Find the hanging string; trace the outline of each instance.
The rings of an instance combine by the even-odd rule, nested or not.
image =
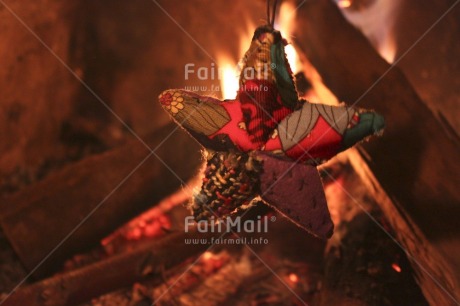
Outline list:
[[[267,23],[269,26],[270,22],[270,0],[265,1],[267,2],[267,7],[266,5],[267,13]]]
[[[275,18],[276,10],[278,2],[278,0],[275,0],[274,2],[272,14],[271,26],[274,27]]]
[[[276,10],[278,2],[278,0],[274,0],[272,13],[270,19],[270,0],[267,0],[267,21],[268,25],[272,28],[274,27],[275,18]]]

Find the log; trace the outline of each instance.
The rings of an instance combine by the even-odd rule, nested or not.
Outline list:
[[[369,109],[374,109],[385,117],[387,126],[383,138],[364,144],[361,156],[365,158],[365,163],[381,185],[381,189],[391,202],[392,210],[384,209],[388,206],[379,203],[395,229],[404,228],[404,232],[398,234],[398,240],[421,265],[413,263],[416,270],[425,277],[419,279],[424,294],[430,303],[448,305],[460,302],[460,295],[458,291],[460,258],[449,260],[445,254],[460,247],[459,230],[457,218],[460,212],[460,191],[458,184],[460,145],[458,137],[447,134],[444,127],[421,100],[401,71],[396,67],[392,67],[380,57],[363,35],[347,22],[332,1],[305,1],[298,10],[296,42],[305,53],[322,77],[323,81],[340,100]],[[449,249],[438,243],[441,239],[450,241]],[[427,257],[419,255],[424,253],[434,255]],[[407,243],[409,239],[416,243]],[[432,260],[439,257],[440,261]],[[426,241],[428,245],[420,241]]]
[[[147,278],[160,277],[163,270],[171,268],[181,263],[187,259],[205,250],[210,245],[202,244],[185,244],[184,239],[192,239],[209,238],[213,235],[218,237],[218,233],[204,235],[196,232],[186,233],[174,233],[159,241],[153,241],[135,250],[115,256],[103,261],[67,273],[43,280],[27,287],[18,290],[1,303],[5,306],[21,305],[42,306],[77,305],[88,301],[92,298],[130,285]]]
[[[175,124],[171,124],[145,137],[146,142],[165,163],[167,167],[141,143],[137,139],[130,141],[121,147],[102,154],[92,156],[70,165],[39,182],[2,201],[0,223],[6,235],[25,267],[37,275],[48,275],[60,267],[63,261],[72,255],[86,250],[92,247],[118,227],[175,191],[195,174],[201,162],[200,147],[189,135],[179,129],[172,133],[175,128]],[[169,134],[171,136],[162,144]]]
[[[410,263],[404,251],[380,228],[373,221],[370,216],[382,224],[389,224],[377,203],[380,199],[374,197],[373,189],[366,186],[361,177],[357,174],[347,158],[351,154],[346,154],[341,162],[334,165],[335,176],[337,180],[328,184],[325,189],[331,211],[335,213],[336,230],[333,237],[328,242],[324,255],[324,261],[322,286],[318,298],[317,305],[428,305],[417,282]],[[387,225],[385,229],[392,235],[396,233]],[[354,196],[348,198],[347,193]]]
[[[4,306],[26,305],[31,306],[45,306],[78,305],[98,296],[129,286],[136,282],[148,279],[161,278],[161,273],[182,263],[188,259],[211,248],[211,244],[201,243],[186,243],[186,239],[206,239],[210,241],[226,237],[229,233],[216,231],[200,232],[195,228],[191,228],[188,233],[182,231],[173,233],[159,240],[152,239],[137,248],[76,270],[60,274],[19,289],[2,300],[0,304]],[[259,203],[240,218],[242,221],[254,219],[271,211],[266,205]],[[212,251],[223,247],[223,245],[212,246]],[[241,247],[236,244],[231,247]]]
[[[365,213],[359,212],[353,219],[340,225],[338,229],[341,235],[334,241],[330,240],[325,254],[324,265],[325,274],[322,282],[322,286],[317,305],[325,306],[332,305],[428,305],[417,283],[415,282],[411,267],[402,250],[387,237],[372,221]],[[379,214],[374,212],[374,216]],[[400,270],[396,272],[395,268]]]
[[[402,245],[408,259],[411,263],[417,280],[423,291],[424,295],[431,305],[436,305],[435,300],[441,301],[440,305],[455,305],[457,300],[458,276],[453,268],[437,249],[433,242],[429,241],[414,221],[401,207],[391,200],[370,169],[368,164],[358,150],[353,150],[348,156],[353,168],[360,177],[363,183],[369,191],[369,197],[375,200],[386,217],[393,230],[391,234],[392,238],[397,240],[401,246]]]

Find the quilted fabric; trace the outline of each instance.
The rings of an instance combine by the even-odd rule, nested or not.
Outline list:
[[[264,169],[260,179],[260,193],[263,200],[297,225],[312,234],[320,238],[328,238],[332,235],[334,226],[330,217],[325,196],[323,190],[323,186],[318,172],[314,166],[299,164],[294,168],[289,161],[276,159],[269,155],[260,155],[263,161]],[[276,180],[280,177],[284,177],[280,181]]]
[[[333,227],[329,214],[320,178],[314,165],[321,163],[362,140],[383,130],[384,121],[381,116],[371,111],[360,110],[345,106],[332,106],[312,103],[298,98],[289,64],[284,51],[285,42],[280,33],[269,26],[264,26],[256,29],[251,45],[244,57],[239,89],[235,100],[220,100],[179,89],[166,90],[159,97],[160,103],[176,122],[185,129],[209,151],[212,158],[208,160],[201,188],[190,205],[197,220],[229,216],[237,210],[249,205],[254,197],[259,196],[268,204],[279,211],[293,222],[314,235],[323,238],[331,237]],[[260,170],[250,172],[245,165],[249,160],[253,164],[260,164]],[[246,186],[243,191],[237,186]],[[236,159],[242,163],[235,164]]]

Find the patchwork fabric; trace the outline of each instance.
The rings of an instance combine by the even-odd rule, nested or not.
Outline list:
[[[282,214],[287,217],[295,224],[305,229],[312,234],[321,238],[328,238],[332,235],[334,226],[329,213],[321,179],[317,170],[314,166],[299,164],[293,167],[291,162],[274,158],[269,155],[260,155],[263,161],[264,171],[260,178],[260,195],[263,200]]]
[[[236,99],[222,101],[180,89],[167,90],[159,96],[160,103],[176,122],[185,129],[210,152],[201,188],[190,205],[196,220],[205,220],[230,216],[239,210],[248,207],[253,199],[258,196],[297,225],[316,236],[323,238],[330,237],[333,229],[320,179],[315,166],[369,136],[381,133],[384,126],[383,117],[371,111],[361,110],[345,106],[332,106],[312,103],[298,98],[289,64],[284,51],[286,41],[282,39],[281,34],[270,26],[263,26],[256,29],[251,45],[243,59],[243,67],[239,82],[239,88]],[[286,178],[282,171],[290,173]]]
[[[356,125],[359,118],[353,116],[358,113],[352,108],[345,106],[334,106],[304,102],[302,108],[292,113],[279,123],[277,127],[276,133],[272,134],[272,139],[268,141],[264,149],[267,151],[272,151],[277,154],[283,154],[297,161],[307,161],[311,163],[319,163],[331,158],[340,151],[343,135],[347,128]]]
[[[219,100],[208,97],[204,98],[197,95],[191,92],[187,92],[179,90],[170,90],[162,93],[159,98],[161,104],[173,117],[179,124],[187,129],[200,132],[207,136],[215,133],[228,123],[231,119],[230,115],[221,104]]]

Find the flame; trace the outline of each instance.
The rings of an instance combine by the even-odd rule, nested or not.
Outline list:
[[[282,37],[288,40],[288,42],[294,30],[294,25],[293,20],[295,20],[296,12],[296,8],[292,2],[283,2],[280,7],[279,13],[278,22],[275,28],[278,28],[281,33]],[[292,72],[295,73],[300,69],[301,65],[299,57],[294,45],[293,46],[292,42],[285,47],[285,52],[289,63],[291,67]]]
[[[222,53],[217,56],[217,64],[219,68],[219,74],[222,96],[223,99],[235,99],[239,85],[239,74],[240,70],[237,63],[229,56]],[[280,7],[278,21],[274,28],[279,29],[283,38],[288,39],[293,33],[295,24],[292,22],[295,18],[296,14],[296,8],[292,2],[283,2]],[[246,29],[240,36],[240,50],[239,58],[242,58],[249,47],[252,39],[253,32],[256,27],[254,23],[247,19],[246,22]],[[302,64],[294,45],[291,43],[285,47],[285,52],[292,71],[294,73],[301,69]]]
[[[303,72],[312,85],[313,89],[305,94],[303,97],[312,102],[320,102],[327,104],[338,104],[337,99],[324,84],[319,74],[307,58],[303,57],[301,58],[295,47],[292,43],[285,47],[285,52],[293,73]],[[286,1],[281,4],[280,8],[277,28],[278,28],[284,38],[289,39],[294,32],[295,26],[296,8],[293,2]]]
[[[240,64],[233,60],[232,57],[227,55],[221,52],[217,57],[217,65],[219,68],[219,77],[222,95],[222,99],[235,99],[239,88],[239,82]],[[240,36],[240,48],[238,58],[242,59],[246,51],[249,47],[252,39],[252,35],[255,28],[255,25],[247,18],[246,24],[246,28]]]
[[[240,36],[240,40],[239,44],[240,48],[239,53],[239,58],[241,59],[249,48],[252,40],[254,30],[255,30],[257,26],[253,23],[250,19],[246,18],[246,28]]]
[[[313,90],[308,94],[305,97],[307,100],[313,103],[320,102],[324,104],[335,105],[340,104],[337,98],[324,83],[319,73],[316,69],[307,58],[303,57],[302,59],[303,67],[303,71],[306,77],[310,82],[312,86]]]
[[[218,57],[219,77],[220,82],[221,86],[222,98],[225,99],[235,99],[236,97],[239,86],[239,77],[238,68],[235,62],[230,59],[230,57],[222,55]]]
[[[299,64],[298,66],[299,59],[296,51],[293,45],[291,44],[290,44],[285,47],[285,52],[292,71],[294,73],[296,73],[298,70]]]
[[[340,8],[347,8],[351,6],[352,2],[349,0],[338,0],[337,3]]]

